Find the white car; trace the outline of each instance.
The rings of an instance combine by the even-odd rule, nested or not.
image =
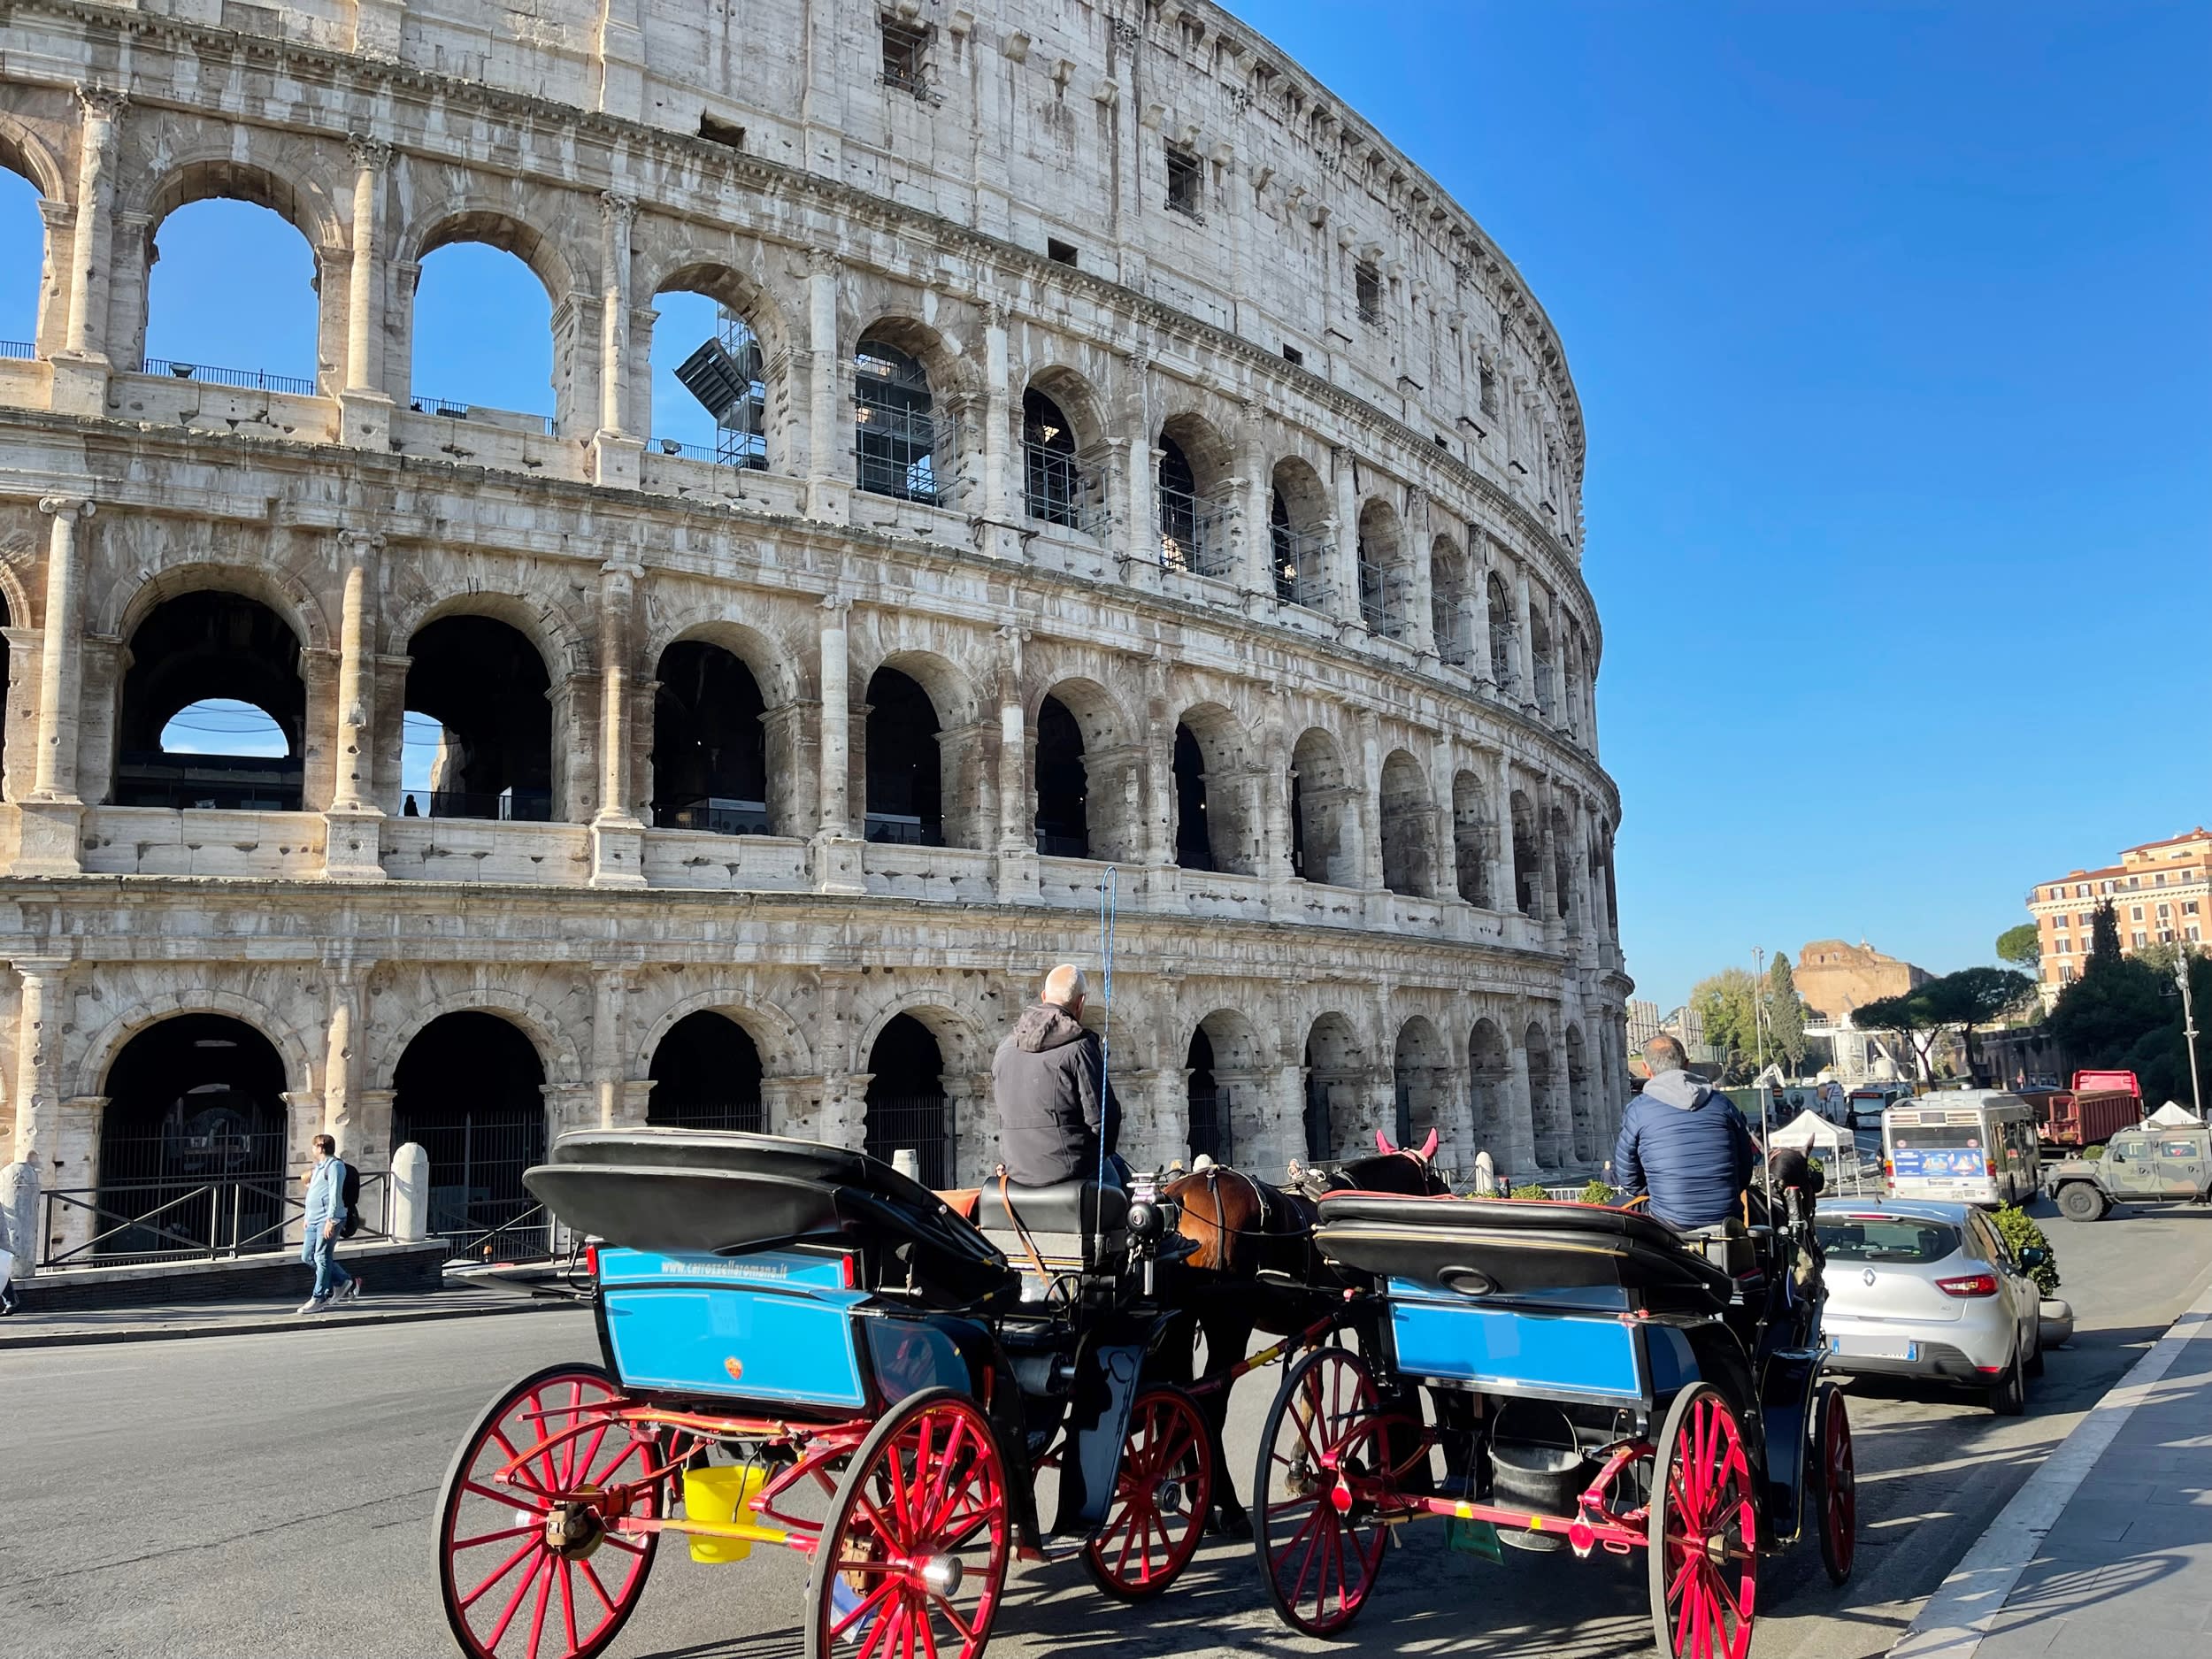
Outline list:
[[[2040,1254],[2031,1248],[2016,1256],[2006,1248],[1991,1217],[1970,1205],[1939,1201],[1832,1199],[1817,1205],[1815,1229],[1824,1254],[1827,1301],[1822,1317],[1832,1368],[1847,1372],[1924,1378],[1979,1386],[1993,1411],[2010,1417],[2024,1410],[2026,1378],[2041,1374],[2039,1289],[2028,1275]]]

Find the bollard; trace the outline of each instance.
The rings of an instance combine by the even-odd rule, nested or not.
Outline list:
[[[396,1242],[418,1243],[427,1239],[429,1162],[426,1149],[411,1141],[393,1151],[389,1177],[391,1213],[388,1236]]]
[[[919,1180],[918,1156],[914,1148],[902,1148],[895,1150],[891,1158],[892,1166],[899,1172],[912,1179]]]
[[[40,1182],[36,1167],[28,1162],[16,1162],[0,1169],[0,1248],[12,1251],[12,1278],[19,1281],[32,1278],[41,1253],[39,1201]]]

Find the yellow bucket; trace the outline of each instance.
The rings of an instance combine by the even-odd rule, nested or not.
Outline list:
[[[684,1502],[687,1519],[720,1525],[754,1522],[750,1504],[767,1478],[767,1469],[756,1463],[697,1467],[684,1471]],[[753,1544],[748,1540],[691,1534],[687,1537],[692,1560],[700,1563],[723,1565],[748,1559]]]

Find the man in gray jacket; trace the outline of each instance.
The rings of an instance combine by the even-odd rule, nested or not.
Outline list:
[[[1104,1183],[1125,1184],[1116,1150],[1121,1109],[1102,1073],[1101,1041],[1079,1023],[1088,987],[1081,969],[1063,964],[1048,976],[1041,1002],[1025,1010],[993,1058],[993,1093],[1001,1128],[1001,1157],[1012,1185],[1041,1187],[1077,1179],[1101,1180],[1102,1141]]]

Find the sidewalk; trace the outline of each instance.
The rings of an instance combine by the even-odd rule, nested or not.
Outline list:
[[[296,1313],[300,1302],[292,1296],[218,1304],[180,1304],[48,1312],[24,1311],[0,1320],[0,1353],[35,1348],[243,1334],[259,1332],[403,1323],[573,1309],[576,1304],[471,1288],[395,1295],[380,1301],[372,1289],[360,1299],[311,1316]]]
[[[1927,1603],[1889,1659],[2112,1659],[2113,1655],[2212,1654],[2212,1294],[2189,1310],[2051,1455]]]

